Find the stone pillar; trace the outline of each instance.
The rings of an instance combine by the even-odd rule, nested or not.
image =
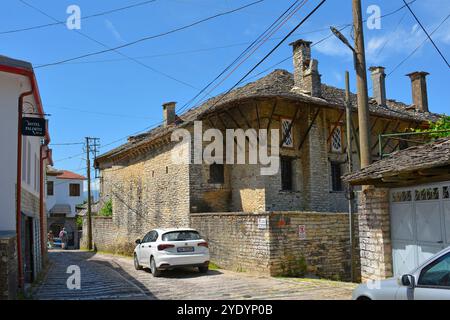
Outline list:
[[[311,42],[300,39],[290,44],[293,48],[294,79],[294,86],[291,90],[307,95],[317,97],[321,97],[321,77],[318,71],[318,61],[314,59],[311,59]]]
[[[369,280],[385,279],[392,276],[392,252],[390,232],[389,195],[389,189],[381,188],[368,187],[361,192],[359,198],[359,237],[360,249],[361,271],[361,279],[363,283]]]
[[[381,66],[376,66],[378,67],[373,66],[375,67],[370,67],[372,83],[373,97],[376,101],[378,105],[385,106],[386,104],[386,98],[385,77],[385,71],[384,73],[385,68]]]
[[[411,78],[412,94],[413,103],[417,109],[423,112],[429,112],[428,106],[427,91],[426,80],[426,76],[430,73],[424,72],[413,72],[407,75]]]
[[[175,112],[176,106],[176,102],[168,102],[163,104],[163,115],[164,125],[167,126],[175,122],[176,118],[176,114]]]

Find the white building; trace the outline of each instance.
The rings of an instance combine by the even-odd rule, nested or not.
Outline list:
[[[84,196],[83,184],[86,179],[85,177],[66,170],[56,170],[49,166],[47,169],[46,193],[47,213],[47,221],[48,231],[52,231],[54,236],[58,236],[61,229],[65,227],[69,237],[68,248],[79,248],[78,230],[76,223],[76,206],[83,204]]]
[[[45,166],[51,163],[51,151],[47,146],[50,141],[48,131],[44,137],[36,136],[22,136],[21,132],[22,122],[18,117],[44,118],[44,113],[33,69],[31,63],[0,56],[0,179],[0,202],[1,206],[0,217],[0,270],[0,298],[14,298],[17,292],[17,288],[23,288],[25,284],[33,281],[42,268],[43,257],[46,253],[45,226],[45,199],[43,191],[43,182],[45,178]]]

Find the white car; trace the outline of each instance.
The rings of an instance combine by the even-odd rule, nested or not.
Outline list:
[[[208,244],[200,235],[196,230],[188,228],[181,229],[155,229],[147,233],[142,240],[136,240],[136,246],[134,250],[134,265],[137,270],[147,267],[151,270],[153,276],[157,277],[161,275],[161,271],[178,267],[197,267],[201,273],[207,273],[210,260]]]
[[[396,278],[392,278],[360,285],[353,291],[353,300],[450,300],[450,246],[430,258],[417,268],[409,273]]]

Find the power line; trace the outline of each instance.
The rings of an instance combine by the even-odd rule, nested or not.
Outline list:
[[[84,113],[99,115],[104,116],[118,117],[125,118],[123,117],[138,119],[151,119],[150,117],[138,115],[122,114],[114,113],[100,112],[83,109],[74,108],[70,107],[47,105],[48,108],[53,108],[66,110],[79,112]]]
[[[394,68],[386,75],[389,76],[393,73],[407,60],[413,55],[426,43],[429,38],[428,37],[420,44],[407,56],[394,67]],[[450,17],[450,14],[448,14],[440,23],[431,33],[432,36]]]
[[[84,145],[84,143],[82,142],[74,142],[70,143],[50,143],[50,146],[64,146],[79,145]]]
[[[109,14],[117,12],[145,5],[157,1],[155,0],[148,0],[150,1],[145,1],[119,8],[109,10],[90,15],[84,16],[81,18],[84,20]],[[18,29],[14,29],[5,31],[0,31],[0,35],[5,34],[17,33],[20,32],[27,31],[49,27],[57,25],[66,24],[66,21],[60,21],[58,20],[54,23],[52,23],[39,25],[28,27]],[[19,1],[23,3],[23,2],[19,0]]]
[[[260,42],[262,37],[270,31],[278,22],[288,12],[300,1],[298,0],[293,2],[291,6],[280,15],[269,27],[252,42],[250,44],[244,51],[240,53],[238,57],[236,58],[223,70],[211,81],[191,99],[183,105],[184,106],[178,111],[181,112],[186,108],[205,91],[217,80],[224,74],[244,56],[249,52],[253,46]]]
[[[112,51],[150,70],[154,72],[164,76],[172,80],[189,87],[194,89],[198,89],[196,87],[188,83],[174,77],[166,73],[156,69],[142,62],[130,57],[119,51],[113,48],[111,48],[105,44],[93,38],[88,35],[83,33],[78,30],[75,30],[76,33],[86,38],[91,41],[96,43],[104,47],[108,50]],[[57,19],[38,8],[28,3],[23,0],[18,0],[25,5],[53,20],[57,22]]]
[[[424,27],[418,18],[412,10],[405,0],[403,0],[406,6],[422,29],[441,57],[449,68],[450,68],[450,64],[449,63],[444,56],[437,46],[433,40],[430,35]]]
[[[326,0],[322,0],[317,6],[290,31],[277,45],[273,48],[253,67],[234,85],[224,94],[209,108],[212,108],[220,102],[226,96],[237,86],[263,62],[282,44],[305,22],[326,2]]]
[[[227,11],[216,14],[181,27],[176,28],[162,33],[145,37],[139,39],[122,45],[107,49],[98,51],[59,61],[42,65],[36,66],[35,69],[47,67],[72,61],[109,52],[113,51],[134,45],[142,42],[161,37],[187,29],[210,20],[233,13],[244,9],[262,2],[266,0],[259,0],[249,4]],[[24,0],[18,0],[22,2]]]
[[[205,94],[204,98],[209,95],[221,84],[234,73],[237,69],[241,65],[247,60],[248,60],[251,55],[268,40],[268,38],[281,28],[281,26],[285,24],[301,7],[303,7],[308,0],[304,0],[293,9],[288,15],[288,16],[283,19],[283,21],[279,22],[277,26],[275,26],[273,30],[270,31],[269,35],[265,36],[266,37],[257,43],[257,44],[248,55],[235,66],[234,69],[229,72],[224,78]],[[289,10],[290,9],[288,9],[285,13]],[[298,2],[296,0],[296,2],[294,4]]]

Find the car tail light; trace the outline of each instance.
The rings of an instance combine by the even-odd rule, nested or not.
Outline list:
[[[159,244],[161,245],[157,245],[159,246],[157,247],[159,251],[165,250],[169,248],[173,248],[175,246],[171,244]]]
[[[197,244],[199,245],[197,246],[202,246],[208,248],[208,243],[206,242],[202,242]]]

